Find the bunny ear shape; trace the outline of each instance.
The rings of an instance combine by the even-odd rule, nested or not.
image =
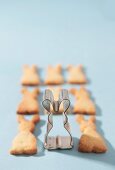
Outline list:
[[[74,88],[72,88],[68,91],[72,94],[75,95],[78,90]]]
[[[33,90],[33,94],[34,93],[38,95],[40,92],[41,91],[37,88]]]
[[[78,92],[80,93],[78,95],[79,97],[82,96],[89,98],[90,97],[89,94],[88,90],[85,90],[87,89],[83,86],[81,86]]]
[[[31,67],[33,70],[37,70],[38,69],[37,65],[32,65]]]
[[[83,65],[81,64],[80,64],[76,67],[79,69],[83,69]]]
[[[62,67],[60,64],[57,64],[55,68],[57,69],[55,70],[61,71]]]
[[[25,88],[22,88],[21,93],[23,94],[28,91],[27,88],[23,87]]]
[[[31,92],[34,98],[38,98],[37,97],[40,92],[41,91],[37,88],[35,89]]]
[[[33,114],[33,117],[31,121],[35,124],[36,124],[40,121],[40,117],[39,114],[35,114],[34,116]]]
[[[95,123],[96,119],[96,117],[94,116],[90,116],[89,120],[88,121],[92,123]]]
[[[29,69],[29,66],[27,64],[23,66],[23,70],[25,71],[25,70]]]
[[[47,68],[48,71],[53,68],[52,65],[49,65]]]
[[[67,70],[70,70],[73,66],[72,65],[68,65],[67,68]]]
[[[17,115],[17,119],[20,124],[22,121],[25,121],[25,119],[24,115]]]
[[[40,121],[40,117],[39,114],[34,114],[36,115],[33,115],[31,120],[28,120],[34,123],[35,124],[39,122]],[[24,122],[22,121],[27,121],[27,120],[24,115],[17,115],[17,119],[19,123]]]
[[[83,115],[77,115],[76,119],[79,124],[81,124],[82,121],[86,121],[85,120]]]

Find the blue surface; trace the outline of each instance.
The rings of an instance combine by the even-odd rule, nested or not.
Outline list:
[[[0,87],[0,112],[1,116],[0,121],[0,169],[3,170],[9,169],[10,170],[26,170],[24,169],[33,170],[37,169],[48,170],[71,170],[79,169],[82,170],[87,170],[91,169],[96,170],[100,169],[109,170],[115,169],[115,137],[114,133],[115,127],[115,80],[115,10],[115,1],[110,0],[94,1],[91,0],[75,1],[60,0],[56,1],[51,0],[47,1],[37,1],[39,0],[27,1],[4,1],[0,1],[0,78],[1,82]],[[108,147],[108,152],[102,155],[77,153],[76,149],[77,143],[80,136],[79,126],[75,122],[75,117],[70,115],[69,119],[72,126],[72,132],[74,139],[75,148],[70,151],[56,151],[50,152],[43,150],[42,145],[43,140],[46,127],[46,116],[41,116],[42,121],[38,126],[38,132],[36,131],[39,141],[39,146],[40,150],[38,155],[29,157],[23,156],[17,157],[9,155],[8,150],[10,149],[12,140],[17,133],[17,129],[18,125],[16,121],[16,108],[21,98],[21,92],[20,94],[21,87],[19,82],[22,74],[22,64],[32,64],[33,62],[42,68],[44,68],[49,64],[54,64],[61,63],[65,67],[69,64],[78,64],[82,63],[86,69],[86,73],[89,79],[89,83],[87,87],[91,92],[97,106],[97,126],[100,132],[106,138]],[[58,133],[58,126],[60,126],[59,121],[60,117],[56,117],[56,133]],[[44,70],[41,76],[45,75]]]

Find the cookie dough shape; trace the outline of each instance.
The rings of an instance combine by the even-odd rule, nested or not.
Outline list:
[[[68,77],[67,82],[71,84],[83,84],[87,83],[87,80],[85,74],[83,70],[83,66],[81,65],[75,66],[69,65],[68,68]]]
[[[23,96],[22,100],[19,105],[17,109],[17,113],[20,114],[37,114],[39,111],[39,106],[37,98],[39,93],[40,93],[38,89],[34,89],[33,91],[29,91],[27,88],[23,88],[22,91]]]
[[[46,78],[44,83],[48,85],[54,85],[63,84],[64,82],[64,80],[62,74],[62,66],[60,65],[58,65],[54,67],[50,66],[48,66],[47,71],[47,73]]]
[[[21,84],[27,86],[35,86],[40,84],[40,79],[38,74],[38,70],[36,65],[32,65],[31,67],[27,65],[26,64],[23,68],[23,75],[21,80]]]
[[[83,118],[84,117],[79,115],[78,117],[81,117],[77,119],[78,123],[80,124],[80,128],[82,132],[82,135],[79,142],[78,151],[82,152],[91,153],[91,152],[96,153],[105,153],[107,151],[107,147],[104,140],[100,134],[96,131],[96,127],[94,122],[94,118],[92,117],[88,120],[86,120]]]
[[[75,103],[73,108],[73,112],[76,113],[83,114],[94,115],[96,114],[96,110],[94,102],[91,100],[88,92],[84,87],[82,87],[78,90],[74,88],[70,90],[70,94],[71,92],[75,97]]]
[[[36,138],[31,132],[27,131],[20,131],[22,132],[18,132],[20,133],[14,138],[10,152],[10,154],[17,155],[27,154],[28,155],[36,154],[37,152],[37,143]]]

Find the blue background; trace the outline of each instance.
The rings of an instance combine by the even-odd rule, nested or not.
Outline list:
[[[0,121],[0,169],[19,170],[31,169],[56,170],[71,170],[78,169],[82,170],[91,169],[95,170],[99,169],[110,170],[115,169],[115,137],[114,133],[115,127],[115,52],[115,0],[85,0],[77,1],[61,0],[55,1],[51,0],[47,1],[43,0],[36,0],[4,1],[0,0],[0,83],[0,112],[1,116]],[[99,155],[91,154],[83,154],[76,151],[78,140],[81,135],[78,124],[75,123],[75,116],[68,116],[72,127],[72,133],[74,140],[75,148],[70,151],[59,151],[49,152],[43,149],[42,145],[46,128],[46,116],[41,116],[42,120],[36,129],[36,136],[38,136],[39,152],[36,156],[32,156],[28,157],[24,156],[17,157],[9,155],[9,148],[10,150],[12,140],[17,133],[18,125],[16,119],[16,108],[21,98],[21,92],[20,79],[22,75],[22,64],[36,64],[41,68],[45,69],[47,65],[60,63],[65,67],[69,64],[83,64],[86,69],[86,73],[89,80],[87,87],[92,93],[92,95],[97,107],[97,127],[101,134],[105,137],[108,147],[108,153]],[[58,133],[60,117],[56,116],[56,123],[57,129],[56,133]],[[42,70],[42,77],[45,77],[45,70]]]

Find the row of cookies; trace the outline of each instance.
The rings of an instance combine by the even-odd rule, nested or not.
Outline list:
[[[75,102],[72,109],[71,110],[72,113],[85,114],[90,115],[94,115],[96,114],[96,110],[95,105],[94,103],[90,97],[90,95],[88,91],[85,87],[80,87],[79,89],[73,88],[72,88],[68,91],[74,96],[75,100]],[[38,97],[40,94],[40,90],[39,90],[35,88],[33,91],[29,91],[27,88],[23,88],[22,91],[23,96],[21,101],[18,106],[17,111],[18,114],[27,115],[39,113],[39,108]],[[58,97],[60,92],[62,88],[60,87],[48,87],[48,89],[52,90],[54,96],[54,100],[58,100]],[[62,106],[61,105],[58,114],[59,112],[59,114],[63,112]]]
[[[39,75],[39,70],[36,65],[32,65],[32,66],[25,65],[23,68],[23,75],[21,80],[21,84],[24,85],[30,86],[45,85],[57,85],[65,83],[64,77],[63,74],[63,69],[61,65],[60,64],[55,66],[54,67],[49,65],[47,68],[46,74],[46,78],[45,78],[44,82],[41,82],[40,73]],[[87,83],[87,80],[85,75],[84,70],[82,65],[75,66],[71,65],[70,64],[67,68],[68,72],[68,77],[66,81],[67,83],[74,84],[83,84]]]

